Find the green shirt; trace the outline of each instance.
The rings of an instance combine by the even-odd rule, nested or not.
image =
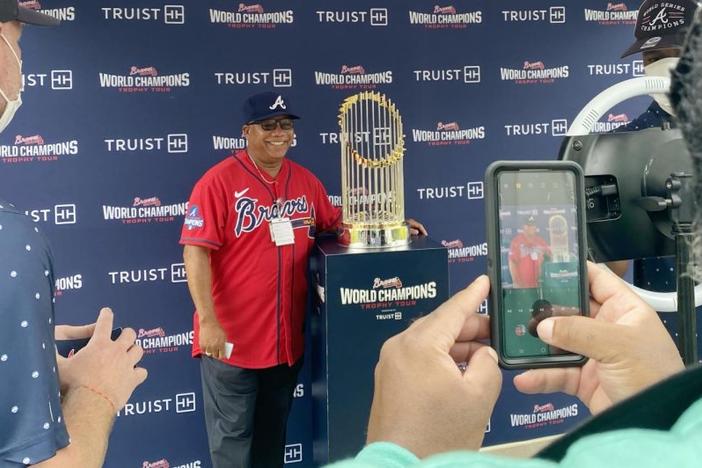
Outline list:
[[[627,467],[638,468],[670,468],[702,467],[702,387],[701,383],[702,369],[698,368],[679,374],[614,407],[591,420],[580,428],[544,450],[544,458],[522,459],[509,458],[475,452],[452,452],[437,455],[421,460],[409,451],[395,444],[384,442],[374,443],[367,446],[354,458],[333,464],[327,468],[398,468],[403,467],[436,468],[478,467],[493,468],[554,468],[559,467],[580,468]]]

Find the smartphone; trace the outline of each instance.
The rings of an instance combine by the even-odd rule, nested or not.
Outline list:
[[[89,342],[90,338],[81,338],[83,339],[60,340],[56,340],[56,347],[58,354],[64,357],[70,357],[84,347]],[[122,327],[118,327],[113,329],[111,333],[111,340],[116,340],[120,335],[122,331]]]
[[[589,315],[589,294],[586,265],[586,240],[583,172],[579,165],[571,161],[496,161],[486,169],[486,220],[488,251],[488,272],[491,283],[489,310],[491,321],[491,342],[498,355],[500,366],[507,369],[518,369],[582,365],[588,358],[550,346],[538,338],[536,328],[542,319],[556,316]]]

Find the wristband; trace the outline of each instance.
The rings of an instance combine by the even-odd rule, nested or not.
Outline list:
[[[117,414],[117,410],[116,406],[108,396],[104,393],[92,387],[85,384],[82,384],[78,387],[82,387],[87,389],[95,394],[99,396],[109,403],[113,410],[113,414]]]

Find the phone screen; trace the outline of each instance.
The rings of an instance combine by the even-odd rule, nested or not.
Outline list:
[[[497,181],[499,236],[500,253],[499,257],[502,351],[507,358],[539,357],[566,354],[563,350],[550,346],[539,339],[536,330],[538,323],[547,317],[573,315],[579,315],[583,309],[581,289],[577,203],[575,197],[576,177],[572,171],[562,170],[499,171]]]

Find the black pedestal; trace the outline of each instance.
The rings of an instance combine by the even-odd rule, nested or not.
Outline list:
[[[412,320],[431,311],[447,299],[449,290],[447,249],[424,236],[414,240],[409,246],[397,249],[352,250],[339,245],[335,239],[324,239],[318,243],[312,269],[319,301],[312,319],[312,394],[314,402],[314,459],[318,465],[355,455],[365,444],[366,431],[373,390],[373,373],[380,349],[386,339],[404,330]]]

